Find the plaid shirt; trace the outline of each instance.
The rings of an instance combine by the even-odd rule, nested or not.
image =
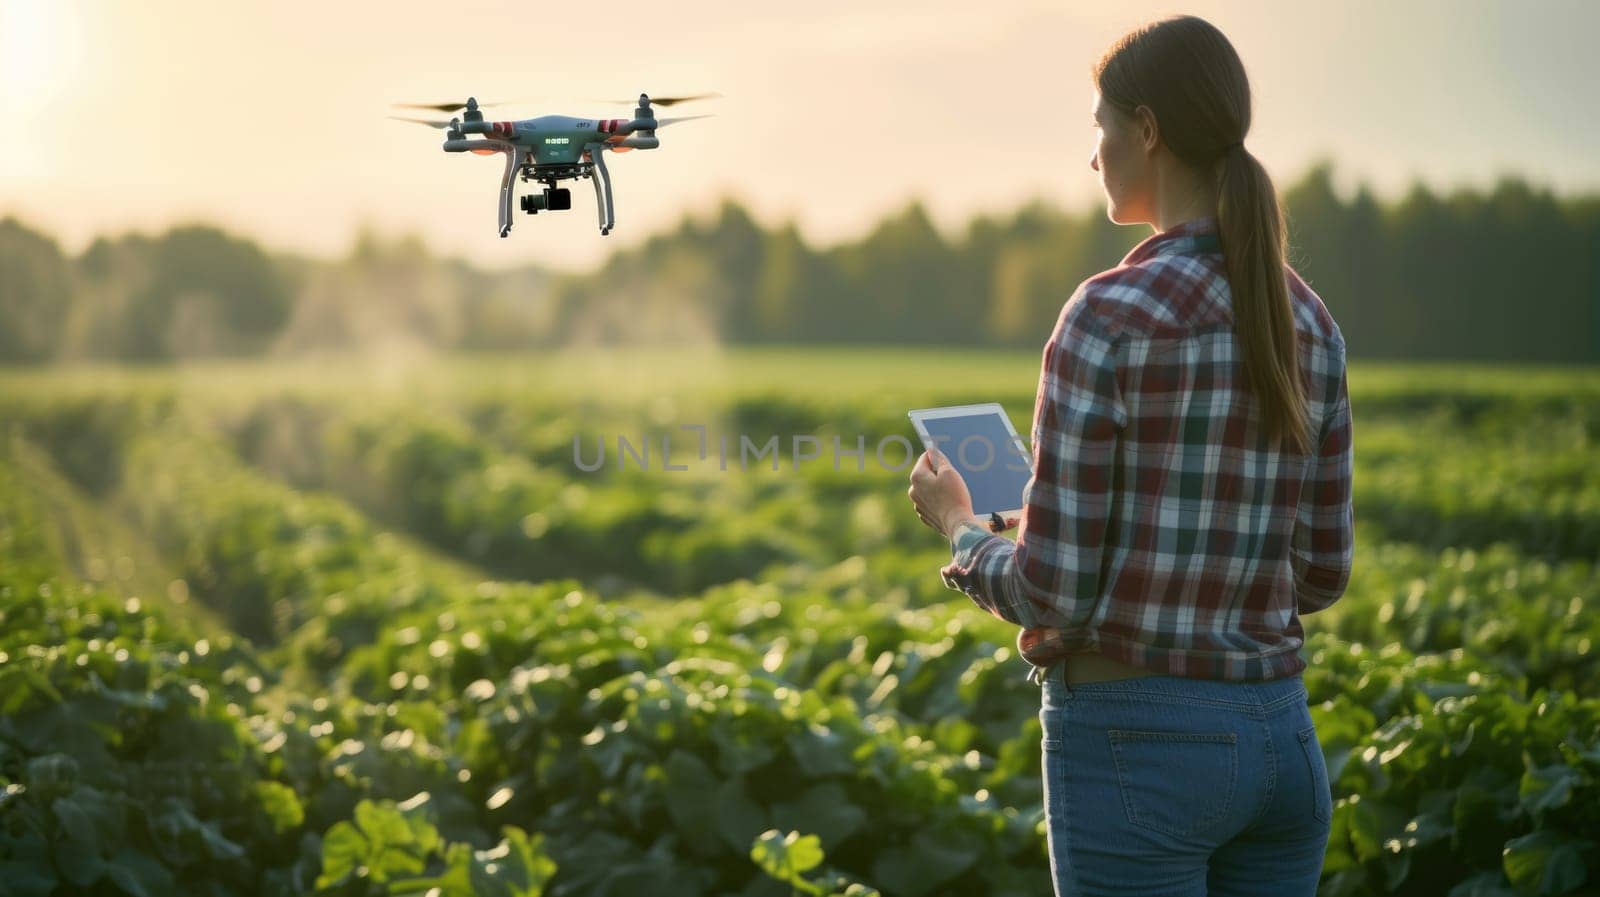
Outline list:
[[[1319,297],[1286,265],[1315,449],[1307,456],[1267,448],[1237,355],[1230,294],[1214,218],[1200,218],[1151,236],[1132,249],[1117,267],[1084,281],[1065,304],[1043,353],[1032,428],[1032,473],[1015,542],[968,521],[952,532],[953,559],[941,571],[945,583],[996,616],[1023,627],[1017,644],[1036,674],[1061,656],[1088,651],[1169,675],[1232,680],[1266,680],[1302,671],[1300,615],[1324,609],[1343,595],[1353,555],[1352,434],[1342,334]]]

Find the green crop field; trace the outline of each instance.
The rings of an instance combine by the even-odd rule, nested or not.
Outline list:
[[[904,493],[907,408],[998,399],[1026,433],[1040,356],[1033,352],[706,349],[438,359],[404,356],[322,364],[247,362],[167,368],[85,367],[0,373],[0,892],[9,895],[685,895],[1041,895],[1049,890],[1041,798],[1039,700],[1007,626],[939,582],[947,545],[919,522]],[[1595,893],[1600,876],[1600,370],[1371,365],[1352,365],[1357,563],[1344,600],[1307,620],[1306,679],[1336,801],[1322,894],[1485,895]],[[738,439],[776,436],[779,453],[741,464]],[[599,470],[575,463],[574,438],[587,458],[608,447]],[[618,452],[618,437],[650,450],[644,463]],[[803,460],[792,437],[815,437]]]

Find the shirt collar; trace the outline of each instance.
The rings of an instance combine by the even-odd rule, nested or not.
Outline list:
[[[1147,259],[1170,254],[1191,254],[1220,251],[1217,243],[1218,223],[1215,216],[1203,216],[1179,223],[1162,232],[1153,234],[1132,248],[1122,260],[1121,265],[1131,265]]]

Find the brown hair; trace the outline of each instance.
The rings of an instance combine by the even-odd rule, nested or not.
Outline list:
[[[1217,178],[1220,239],[1233,300],[1234,326],[1249,387],[1259,402],[1264,430],[1271,442],[1301,453],[1310,453],[1307,415],[1293,314],[1284,264],[1287,242],[1283,213],[1268,173],[1241,144],[1250,126],[1251,98],[1244,66],[1228,39],[1211,23],[1193,16],[1174,16],[1142,25],[1117,40],[1092,69],[1093,82],[1106,103],[1130,115],[1142,104],[1154,114],[1162,141],[1182,161]]]

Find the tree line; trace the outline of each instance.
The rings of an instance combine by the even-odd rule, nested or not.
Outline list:
[[[195,356],[299,355],[400,345],[445,351],[512,350],[599,343],[847,343],[1038,347],[1046,339],[1063,303],[1081,280],[1114,264],[1150,230],[1110,224],[1099,205],[1071,212],[1037,201],[1004,215],[975,217],[957,237],[941,233],[918,201],[886,217],[859,240],[823,247],[808,245],[792,222],[764,228],[735,200],[727,199],[709,216],[691,216],[584,274],[559,273],[531,266],[496,272],[433,254],[417,236],[388,239],[364,231],[341,258],[321,259],[274,251],[208,224],[184,224],[154,236],[137,233],[97,238],[81,255],[66,254],[54,239],[14,218],[0,219],[0,363],[84,360],[160,361]],[[1323,162],[1280,190],[1289,221],[1290,262],[1322,297],[1343,330],[1352,358],[1585,363],[1600,361],[1600,195],[1561,196],[1509,175],[1487,189],[1461,188],[1443,194],[1417,183],[1402,197],[1381,201],[1364,185],[1347,199],[1334,190],[1332,165]]]

